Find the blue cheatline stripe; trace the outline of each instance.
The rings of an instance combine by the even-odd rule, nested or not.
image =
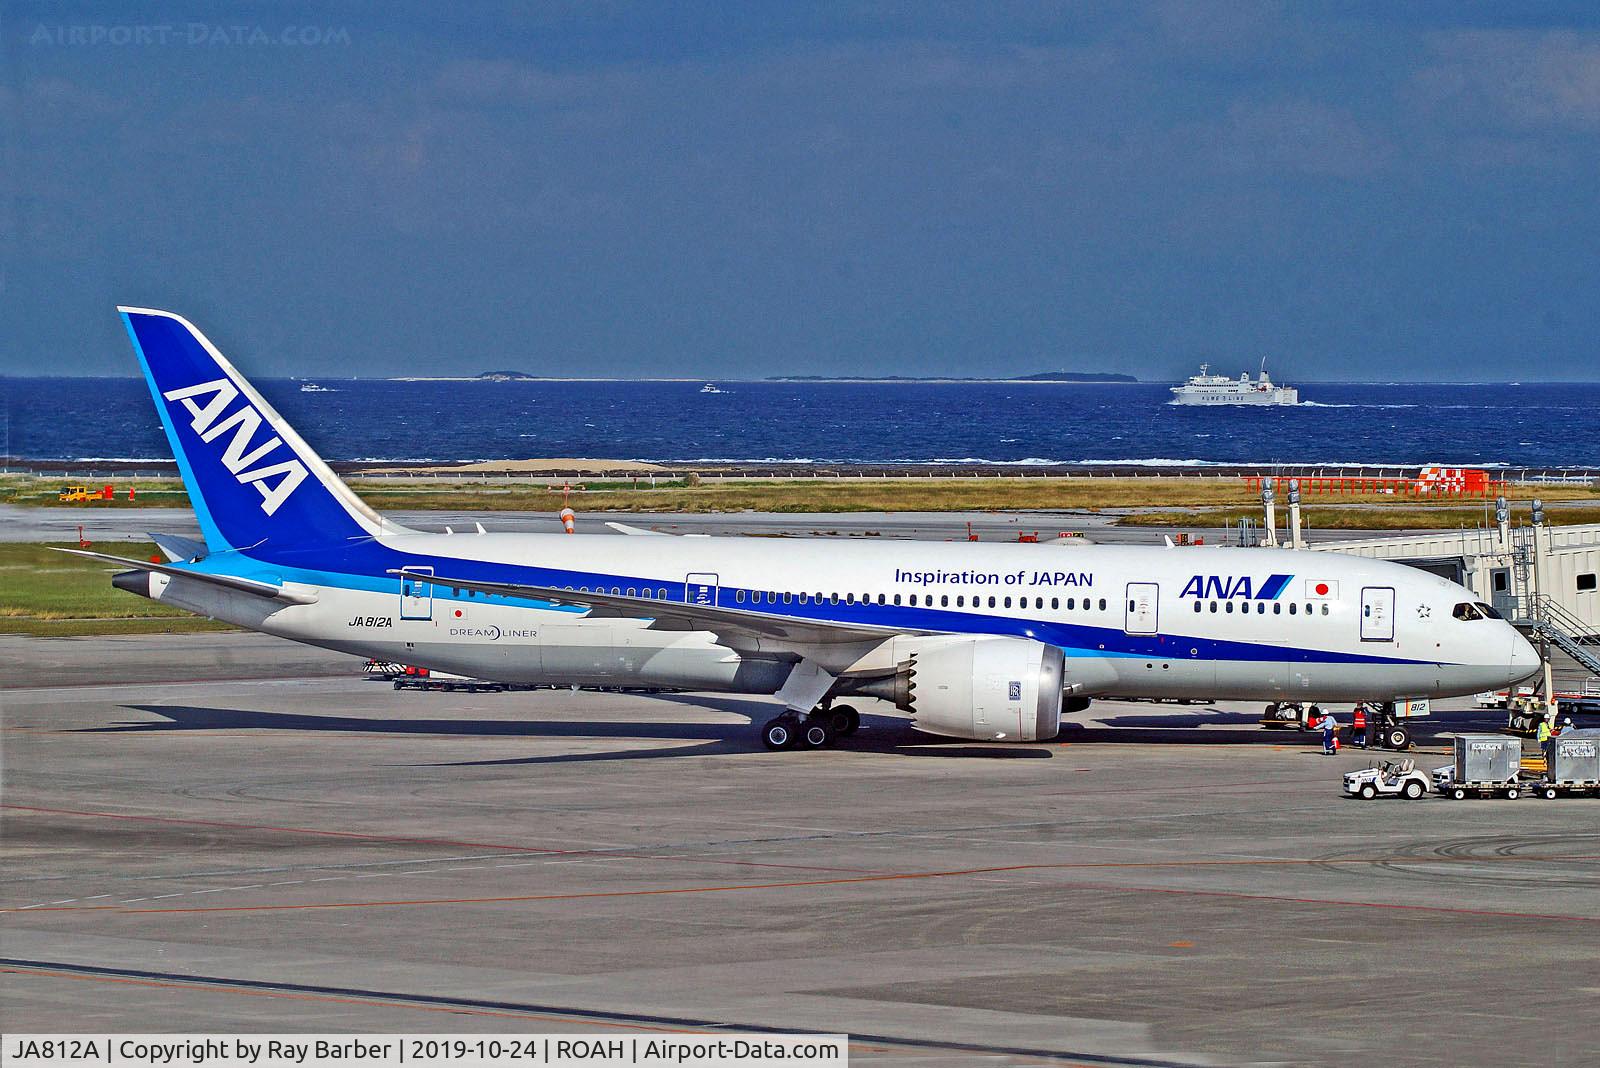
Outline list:
[[[1280,574],[1275,574],[1270,576],[1258,594],[1258,599],[1273,600],[1279,598],[1292,579],[1292,575]]]
[[[146,355],[128,313],[120,313],[133,346],[176,461],[208,549],[214,553],[232,547],[224,537],[207,506],[195,473],[192,468],[169,414],[167,405],[155,380]]]
[[[433,567],[439,578],[433,582],[433,598],[454,605],[491,604],[574,615],[586,610],[530,598],[440,594],[449,588],[449,579],[597,589],[649,587],[668,590],[668,602],[683,603],[683,581],[557,569],[399,552],[374,540],[363,539],[321,548],[275,549],[269,543],[251,551],[208,557],[193,568],[273,583],[288,582],[399,596],[399,578],[386,572],[403,566]],[[1287,645],[1258,643],[1179,634],[1129,635],[1118,626],[988,615],[949,609],[870,604],[816,603],[805,604],[760,604],[750,610],[802,620],[824,620],[906,630],[924,630],[958,634],[1023,637],[1055,645],[1071,656],[1121,658],[1398,665],[1433,662]],[[740,590],[723,585],[718,601],[728,608]]]

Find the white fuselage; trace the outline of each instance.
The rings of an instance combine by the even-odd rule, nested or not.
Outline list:
[[[1469,591],[1434,575],[1385,561],[1268,549],[1127,547],[717,538],[415,533],[379,536],[377,542],[408,567],[459,576],[468,563],[537,569],[542,585],[717,604],[725,608],[927,632],[1023,637],[1058,646],[1066,656],[1066,683],[1082,695],[1300,700],[1383,700],[1468,694],[1521,680],[1538,667],[1532,648],[1508,624],[1493,618],[1455,619],[1456,606],[1475,600]],[[323,571],[311,552],[295,567],[264,563],[249,576],[310,595],[315,603],[284,605],[179,577],[151,576],[151,597],[294,641],[503,682],[660,687],[770,693],[782,686],[795,657],[751,642],[735,650],[708,632],[653,629],[648,621],[453,590],[446,581],[412,584],[405,594],[394,574]]]

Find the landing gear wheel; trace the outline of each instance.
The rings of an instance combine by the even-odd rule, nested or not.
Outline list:
[[[1375,798],[1377,792],[1375,788],[1372,784],[1368,783],[1360,787],[1359,796],[1364,800],[1371,800]]]
[[[1411,781],[1406,784],[1403,791],[1404,797],[1411,800],[1420,799],[1424,793],[1424,787],[1419,782]]]
[[[779,717],[768,722],[762,729],[762,740],[765,747],[770,750],[780,750],[794,747],[798,740],[796,726],[793,720],[787,717]]]
[[[799,733],[800,743],[806,749],[821,749],[831,745],[834,740],[834,734],[830,727],[818,717],[813,717],[801,726]]]
[[[1409,732],[1403,727],[1391,727],[1384,732],[1383,739],[1386,747],[1396,751],[1403,751],[1409,748],[1410,740]]]
[[[836,705],[822,715],[831,733],[836,737],[844,737],[854,734],[860,727],[860,716],[856,709],[847,705]]]

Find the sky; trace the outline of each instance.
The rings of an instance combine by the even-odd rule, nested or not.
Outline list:
[[[0,374],[130,375],[135,369],[114,305],[166,307],[192,319],[249,375],[453,375],[505,368],[545,375],[724,378],[798,374],[1002,376],[1065,368],[1177,380],[1204,359],[1232,374],[1261,360],[1283,380],[1600,380],[1600,5],[1561,3],[836,3],[92,4],[8,1],[0,17]]]

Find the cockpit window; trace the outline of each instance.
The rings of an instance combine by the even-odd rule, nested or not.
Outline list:
[[[1471,603],[1463,602],[1455,605],[1452,614],[1456,620],[1477,620],[1484,617],[1477,607]]]
[[[1484,617],[1491,619],[1503,619],[1503,616],[1493,607],[1489,604],[1481,602],[1476,602],[1475,606]]]

